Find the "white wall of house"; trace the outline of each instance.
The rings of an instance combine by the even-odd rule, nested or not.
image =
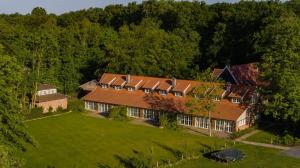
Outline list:
[[[57,89],[48,89],[46,90],[42,90],[38,91],[37,95],[40,96],[46,95],[53,94],[57,93]]]

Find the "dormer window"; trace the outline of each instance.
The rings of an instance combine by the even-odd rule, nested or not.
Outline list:
[[[240,98],[233,98],[231,99],[232,103],[234,103],[238,104],[242,101],[241,100]]]
[[[104,88],[108,88],[108,85],[106,84],[102,84],[101,87]]]
[[[158,92],[162,95],[167,95],[167,91],[163,90],[161,90]]]
[[[128,91],[134,91],[134,88],[132,87],[128,87]]]
[[[184,96],[183,95],[182,92],[174,92],[174,95],[180,97]]]
[[[115,86],[114,89],[117,90],[121,90],[123,88],[120,86]]]
[[[146,89],[148,88],[144,89],[145,94],[146,93],[150,93],[151,91],[151,89]]]
[[[214,95],[213,100],[218,101],[220,101],[221,98],[219,96],[215,96]]]

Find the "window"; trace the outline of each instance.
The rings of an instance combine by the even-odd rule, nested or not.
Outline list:
[[[218,131],[232,132],[233,130],[232,126],[232,122],[231,121],[221,120],[216,120],[215,130],[216,129]]]
[[[232,99],[232,103],[238,103],[236,104],[240,103],[241,99],[239,98],[232,98],[231,101]]]
[[[146,89],[148,88],[144,89],[145,94],[146,93],[150,93],[151,91],[151,89]]]
[[[185,125],[190,126],[192,125],[192,116],[188,115],[184,115],[180,114],[178,115],[178,119],[181,125]]]
[[[89,110],[97,110],[97,103],[93,102],[88,102],[87,100],[85,103],[85,108]]]
[[[241,119],[243,120],[238,121],[238,126],[242,126],[246,124],[246,119]]]
[[[209,119],[205,117],[196,117],[195,123],[196,125],[196,127],[201,128],[208,128],[209,123]]]
[[[214,98],[213,96],[213,100],[218,101],[220,101],[220,97],[219,96],[215,96]]]
[[[144,118],[147,119],[155,119],[155,111],[150,109],[144,109]]]
[[[137,108],[132,107],[128,107],[127,110],[127,114],[128,116],[138,118],[139,116],[139,109]]]
[[[115,90],[121,90],[123,88],[120,86],[115,86],[115,88],[114,86]]]
[[[161,90],[158,92],[162,95],[167,95],[167,91],[163,90]]]
[[[179,97],[183,96],[182,92],[175,92],[175,96],[179,96]]]
[[[134,88],[132,87],[128,87],[128,91],[134,91]]]
[[[109,112],[110,108],[110,105],[108,104],[99,104],[100,108],[99,111],[102,112]]]
[[[101,87],[104,88],[108,88],[108,85],[106,84],[102,84]]]
[[[250,103],[252,104],[256,104],[257,102],[257,96],[255,95],[254,94],[251,98]]]

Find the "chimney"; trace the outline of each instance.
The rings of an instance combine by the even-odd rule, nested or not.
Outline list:
[[[130,74],[127,74],[126,77],[126,83],[128,84],[130,81]]]
[[[174,88],[176,85],[176,78],[172,78],[172,87]]]

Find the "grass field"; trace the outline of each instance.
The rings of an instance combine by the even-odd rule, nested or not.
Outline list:
[[[149,154],[152,149],[152,160],[161,162],[168,160],[176,160],[179,152],[186,151],[192,151],[198,153],[207,146],[211,146],[220,147],[225,144],[225,140],[221,139],[194,135],[182,132],[168,130],[130,124],[129,123],[89,117],[81,113],[71,113],[62,116],[33,121],[27,123],[30,132],[38,143],[37,148],[29,147],[24,154],[25,159],[27,160],[26,167],[31,168],[55,167],[56,168],[75,168],[101,167],[101,165],[107,165],[113,167],[119,167],[121,163],[132,157],[138,157],[138,153]],[[230,164],[224,164],[215,162],[202,157],[197,160],[186,162],[183,164],[177,166],[190,168],[195,167],[241,167],[245,168],[249,167],[275,167],[282,168],[286,167],[293,168],[291,167],[300,168],[300,159],[291,158],[283,155],[280,150],[269,149],[239,144],[233,146],[242,150],[246,155],[245,159],[236,163]],[[226,145],[233,143],[227,141]]]
[[[261,131],[251,136],[246,139],[248,141],[258,142],[271,144],[271,142],[273,142],[279,137],[275,137],[277,136],[269,132],[265,131]]]

